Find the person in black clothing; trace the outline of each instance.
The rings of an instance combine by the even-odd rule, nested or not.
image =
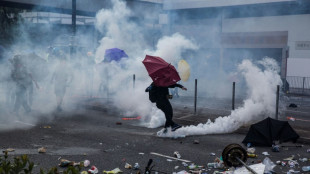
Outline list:
[[[31,74],[28,71],[26,67],[22,61],[22,56],[20,55],[15,55],[11,61],[13,65],[13,68],[11,74],[12,79],[15,83],[16,87],[15,88],[16,99],[15,100],[14,110],[18,115],[18,111],[21,105],[22,106],[23,106],[26,112],[28,113],[32,110],[31,109],[28,103],[27,96],[27,92],[32,86],[33,81],[36,83],[33,79]]]
[[[188,89],[179,84],[175,84],[167,87],[163,87],[155,86],[153,82],[149,87],[146,88],[145,92],[149,92],[152,90],[156,91],[155,92],[156,98],[156,104],[157,108],[163,111],[165,115],[166,119],[165,125],[164,127],[166,132],[168,127],[171,127],[171,130],[174,131],[182,126],[175,123],[174,123],[172,119],[173,115],[173,111],[170,101],[169,103],[169,99],[171,99],[171,97],[169,94],[169,89],[167,88],[173,88],[178,87],[182,89],[182,90],[186,90]]]

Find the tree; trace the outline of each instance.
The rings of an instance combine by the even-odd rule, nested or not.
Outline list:
[[[4,45],[9,45],[13,43],[15,39],[19,37],[20,33],[20,30],[19,25],[24,22],[24,21],[21,15],[19,14],[23,11],[20,9],[4,7],[0,7],[0,43]]]

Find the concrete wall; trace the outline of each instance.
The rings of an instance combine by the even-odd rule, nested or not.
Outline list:
[[[172,34],[173,33],[178,32],[187,37],[191,39],[195,40],[196,44],[197,44],[202,48],[220,48],[220,26],[217,19],[203,19],[205,20],[187,21],[183,24],[179,24],[177,23],[172,25],[170,33]]]
[[[211,7],[219,7],[228,6],[245,5],[252,4],[269,3],[278,2],[293,1],[297,1],[295,0],[167,0],[163,2],[164,4],[164,8],[165,10],[178,9],[194,8]]]
[[[309,14],[305,15],[301,15],[279,16],[261,17],[241,18],[223,19],[223,25],[222,32],[256,32],[277,31],[288,31],[289,58],[306,58],[310,59],[310,49],[302,49],[296,48],[296,44],[300,41],[310,41],[310,15]]]
[[[293,59],[288,59],[287,76],[295,76],[306,77],[310,77],[310,59],[295,58]]]

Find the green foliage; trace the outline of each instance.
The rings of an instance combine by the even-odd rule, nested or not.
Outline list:
[[[4,7],[0,7],[0,39],[1,43],[8,44],[12,43],[14,40],[18,38],[21,32],[19,27],[18,27],[21,23],[25,22],[24,21],[20,14],[23,11],[20,9]]]
[[[0,157],[0,174],[17,174],[21,173],[30,174],[34,166],[34,163],[29,161],[27,155],[23,155],[19,157],[14,157],[13,161],[11,162],[8,158],[8,153],[6,150],[4,153],[4,158]]]
[[[11,160],[9,160],[7,151],[4,151],[4,155],[2,156],[0,156],[0,174],[31,174],[34,166],[34,163],[30,161],[27,155],[23,155],[15,157]],[[57,167],[53,167],[46,172],[41,168],[40,170],[40,174],[57,174],[61,173],[66,174],[79,174],[83,165],[82,166],[82,162],[78,167],[70,166],[68,168],[61,172],[59,172]]]

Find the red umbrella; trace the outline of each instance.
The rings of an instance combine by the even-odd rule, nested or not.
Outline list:
[[[148,55],[147,54],[145,58],[142,62],[146,68],[150,77],[151,77],[153,81],[156,86],[162,86],[164,87],[172,85],[181,80],[179,75],[177,71],[174,66],[168,63],[164,60],[162,58]]]

